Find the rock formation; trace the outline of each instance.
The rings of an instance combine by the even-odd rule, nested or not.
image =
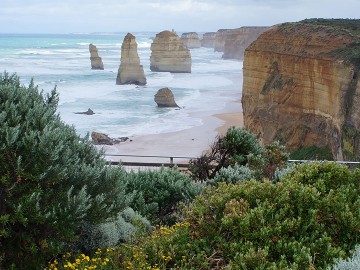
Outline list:
[[[201,46],[203,47],[214,48],[216,32],[208,32],[203,34],[203,37],[201,41]]]
[[[129,32],[125,37],[121,47],[121,63],[118,70],[118,76],[117,74],[116,84],[120,85],[124,84],[128,84],[145,85],[146,83],[146,79],[143,67],[140,63],[140,59],[137,52],[137,44],[134,36]]]
[[[266,27],[243,27],[231,30],[225,35],[224,52],[222,59],[232,59],[243,60],[245,49],[254,41],[265,31],[270,28]]]
[[[264,33],[246,49],[243,67],[243,87],[242,102],[245,128],[257,135],[265,145],[270,143],[274,140],[279,140],[283,143],[292,151],[310,146],[324,147],[330,149],[334,158],[340,160],[347,159],[359,159],[360,155],[360,51],[360,20],[335,20],[313,19],[294,23],[287,23],[275,26]]]
[[[75,114],[79,114],[90,115],[96,114],[93,112],[94,111],[89,108],[87,111],[83,112],[75,112]]]
[[[95,145],[111,145],[118,144],[122,142],[124,142],[130,138],[126,137],[116,138],[111,138],[106,134],[98,132],[93,131],[91,134],[92,142]]]
[[[178,35],[174,32],[164,31],[157,34],[151,46],[150,67],[151,71],[165,72],[182,73],[191,73],[191,57],[189,49],[184,44],[180,39]]]
[[[89,46],[91,64],[91,68],[97,70],[104,70],[104,66],[101,57],[99,57],[98,52],[98,50],[95,45],[91,44]]]
[[[197,48],[201,47],[201,42],[199,38],[199,35],[195,32],[191,32],[187,33],[184,33],[182,34],[180,39],[189,49],[193,48]]]
[[[232,29],[221,29],[216,32],[214,44],[214,51],[217,52],[223,52],[224,50],[225,42],[227,35],[231,33]]]
[[[172,91],[168,88],[163,88],[159,90],[158,91],[155,96],[154,99],[158,106],[159,107],[179,107],[176,103]]]

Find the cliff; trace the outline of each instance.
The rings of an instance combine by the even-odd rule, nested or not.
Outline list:
[[[127,84],[146,85],[146,79],[143,67],[140,63],[140,59],[138,55],[137,48],[137,44],[134,36],[129,32],[125,37],[121,47],[121,64],[120,64],[116,81],[116,84],[120,85],[123,84]]]
[[[201,41],[201,46],[204,47],[210,48],[214,48],[216,32],[208,32],[203,34],[203,37]]]
[[[217,52],[223,52],[224,50],[225,42],[227,35],[229,35],[231,33],[232,29],[220,29],[216,32],[215,36],[214,45],[214,51]]]
[[[287,23],[275,26],[264,33],[246,49],[243,67],[243,85],[242,102],[245,128],[256,134],[266,146],[274,140],[279,140],[287,146],[289,150],[293,151],[311,146],[322,147],[330,149],[334,158],[339,160],[348,159],[355,159],[360,157],[360,85],[359,81],[360,59],[360,20],[335,20],[314,19],[293,23]]]
[[[244,56],[245,49],[254,41],[265,31],[270,27],[240,27],[242,28],[235,29],[228,32],[225,36],[224,50],[223,48],[224,53],[222,57],[224,59],[232,59],[243,60]]]
[[[104,70],[104,66],[101,57],[99,57],[98,52],[98,50],[95,45],[91,44],[89,44],[89,48],[91,64],[91,68],[97,70]]]
[[[192,32],[188,33],[184,33],[182,34],[180,39],[189,49],[193,48],[197,48],[201,47],[201,42],[199,38],[199,35],[195,32]]]
[[[191,57],[189,49],[186,46],[180,39],[178,35],[174,32],[164,31],[157,34],[151,46],[150,67],[151,71],[167,72],[180,73],[191,73]]]

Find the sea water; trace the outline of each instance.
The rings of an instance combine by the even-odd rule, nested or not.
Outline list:
[[[150,71],[150,60],[152,39],[157,33],[134,33],[138,46],[138,52],[147,80],[147,86],[125,85],[116,85],[116,78],[120,62],[121,44],[126,33],[115,33],[113,34],[9,34],[0,34],[0,72],[17,73],[20,77],[23,84],[27,85],[33,77],[36,85],[46,93],[56,87],[60,97],[58,111],[62,120],[66,123],[74,126],[79,135],[83,136],[94,131],[105,133],[113,137],[121,137],[163,133],[177,131],[197,126],[202,124],[200,114],[209,113],[213,114],[222,110],[227,103],[241,99],[241,85],[234,85],[234,81],[242,76],[242,62],[221,59],[222,53],[215,52],[210,48],[203,48],[191,49],[192,65],[192,73],[182,73],[154,72]],[[158,108],[154,100],[154,96],[159,89],[168,86],[173,92],[180,109],[170,108]],[[104,70],[91,70],[89,43],[96,45],[104,65]],[[74,114],[78,112],[85,112],[89,107],[94,111],[95,115]]]

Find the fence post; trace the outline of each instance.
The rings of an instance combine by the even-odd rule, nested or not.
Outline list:
[[[170,157],[170,167],[173,167],[173,157]]]

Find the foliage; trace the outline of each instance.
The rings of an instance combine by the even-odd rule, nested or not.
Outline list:
[[[262,148],[257,141],[256,137],[251,133],[242,128],[231,127],[224,136],[219,136],[210,148],[210,150],[203,154],[200,158],[190,161],[191,165],[189,168],[193,176],[193,178],[201,181],[214,178],[217,172],[226,167],[237,164],[240,165],[246,165],[248,160],[247,156],[251,153],[255,155],[261,154]]]
[[[68,270],[75,269],[79,270],[94,269],[108,270],[115,269],[114,266],[119,263],[118,258],[118,254],[116,249],[110,248],[102,249],[98,248],[93,256],[89,256],[82,253],[76,256],[68,252],[59,259],[54,259],[48,266],[47,270]]]
[[[333,266],[328,268],[330,270],[349,270],[360,269],[360,246],[357,246],[357,247],[352,257],[345,259],[341,259],[336,262]]]
[[[162,168],[157,171],[145,171],[131,172],[126,175],[126,183],[127,181],[126,192],[133,195],[133,199],[130,205],[134,210],[138,212],[143,216],[149,219],[152,224],[166,223],[170,224],[174,223],[175,218],[174,214],[177,209],[178,202],[190,202],[196,195],[200,194],[203,189],[203,185],[197,183],[193,183],[191,179],[186,175],[178,171],[177,168]]]
[[[252,171],[249,167],[245,166],[241,166],[237,164],[233,165],[235,166],[230,166],[226,168],[221,168],[219,172],[216,174],[214,178],[208,181],[208,183],[212,185],[217,184],[221,182],[231,183],[235,183],[239,181],[254,179],[254,171]]]
[[[318,147],[314,145],[312,145],[312,146],[300,148],[299,150],[295,151],[290,154],[290,159],[299,160],[333,160],[333,157],[331,151],[329,147]]]
[[[116,216],[118,217],[109,219],[109,220],[103,223],[94,225],[93,224],[83,223],[81,228],[81,234],[79,237],[79,247],[74,249],[76,250],[80,249],[88,253],[90,253],[94,250],[99,247],[104,248],[113,248],[121,243],[126,242],[131,242],[134,236],[141,231],[150,231],[151,227],[150,223],[147,219],[136,213],[131,208],[127,208]]]
[[[351,172],[345,167],[332,163],[313,163],[299,166],[275,183],[268,181],[263,182],[252,180],[231,184],[221,183],[215,187],[209,187],[188,206],[184,206],[181,212],[185,226],[158,229],[149,237],[139,240],[138,245],[130,249],[141,252],[141,263],[153,266],[163,263],[161,269],[325,269],[336,258],[348,255],[359,242],[360,212],[359,181],[360,171]],[[122,252],[123,262],[137,263],[133,252]],[[167,259],[166,264],[161,260],[162,256]],[[121,270],[131,264],[126,264]]]
[[[206,181],[210,180],[211,183],[218,182],[221,178],[226,179],[220,175],[226,173],[229,177],[231,173],[232,181],[227,178],[226,182],[233,182],[237,179],[233,178],[238,176],[238,180],[243,180],[242,177],[246,177],[248,179],[249,173],[255,178],[260,180],[264,177],[272,179],[276,170],[284,168],[289,156],[284,146],[280,145],[278,141],[264,147],[261,147],[256,138],[252,133],[242,128],[230,127],[224,137],[218,137],[211,147],[209,151],[204,154],[198,159],[190,161],[190,170],[194,179],[202,181]],[[234,167],[228,170],[224,170],[230,166]],[[249,169],[242,168],[246,165]],[[241,174],[246,172],[246,176]]]
[[[4,258],[0,265],[7,269],[13,268],[26,269],[39,269],[41,264],[64,249],[64,243],[73,243],[79,240],[77,235],[83,222],[90,224],[99,224],[116,215],[126,207],[123,185],[120,180],[122,173],[118,168],[111,169],[105,166],[103,155],[94,148],[87,137],[81,138],[77,135],[73,127],[64,124],[56,113],[58,97],[55,89],[45,97],[32,82],[28,87],[22,86],[17,75],[0,74],[0,234],[0,257]]]

